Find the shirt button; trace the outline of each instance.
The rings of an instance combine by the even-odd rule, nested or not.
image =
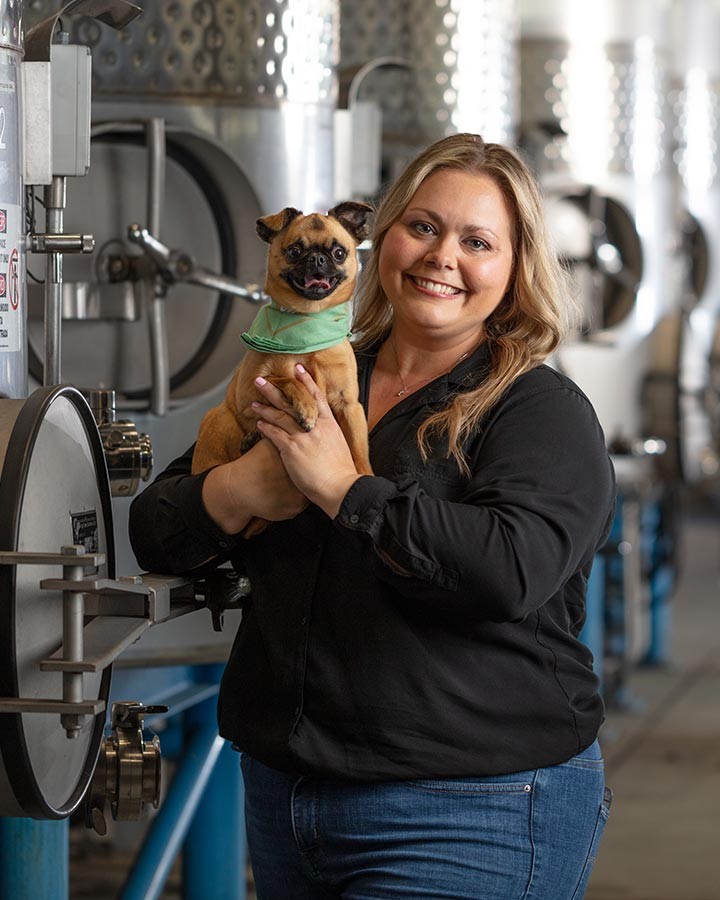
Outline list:
[[[298,706],[296,706],[294,711],[294,715],[296,716],[299,715],[300,711],[300,707]]]
[[[349,518],[349,522],[352,524],[357,524],[360,520],[358,515],[354,514],[352,514]]]
[[[228,546],[227,542],[223,541],[220,541],[219,543],[219,547],[223,549],[226,549]]]
[[[300,621],[300,623],[303,627],[304,626],[307,624],[307,617],[302,617]]]

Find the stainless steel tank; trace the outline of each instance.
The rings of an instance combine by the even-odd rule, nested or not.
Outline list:
[[[171,383],[166,415],[152,413],[152,365],[147,292],[153,293],[151,278],[141,291],[132,274],[124,278],[118,256],[138,266],[138,251],[127,239],[130,223],[148,224],[153,177],[146,137],[151,120],[164,121],[167,152],[164,183],[153,189],[163,197],[157,220],[159,239],[170,248],[188,251],[199,265],[248,285],[262,284],[267,247],[255,234],[255,219],[289,205],[305,210],[330,208],[334,204],[333,119],[337,98],[339,0],[174,0],[144,4],[144,14],[120,33],[104,28],[91,18],[62,16],[71,43],[87,44],[92,52],[92,149],[89,175],[69,181],[65,228],[94,233],[97,251],[89,258],[66,257],[62,369],[64,381],[86,388],[115,388],[118,414],[130,409],[137,428],[151,437],[156,472],[193,442],[204,411],[221,400],[227,382],[242,354],[240,335],[255,315],[256,306],[218,291],[181,283],[169,289],[165,298]],[[150,630],[127,654],[134,664],[224,660],[234,634],[238,613],[228,614],[225,633],[217,635],[201,612]],[[113,500],[118,573],[131,574],[138,569],[127,538],[128,500]],[[39,357],[42,324],[34,302],[30,332],[31,356]],[[34,1],[26,16],[32,25],[57,7],[56,2]]]
[[[720,266],[717,253],[720,239],[720,4],[717,0],[690,0],[675,7],[674,44],[671,98],[673,102],[675,158],[679,186],[678,197],[682,301],[680,308],[668,314],[657,328],[653,362],[653,387],[651,413],[657,430],[667,438],[671,470],[687,484],[703,489],[717,490],[720,480],[719,405],[714,343],[720,331]]]
[[[21,398],[27,395],[26,314],[25,289],[24,194],[22,180],[21,98],[22,24],[22,3],[18,0],[6,0],[0,7],[0,318],[0,397]]]
[[[176,2],[146,6],[145,14],[121,32],[106,29],[93,19],[78,16],[63,19],[71,40],[91,47],[93,63],[93,122],[120,123],[94,138],[90,174],[69,184],[66,229],[91,221],[98,249],[92,260],[67,259],[65,281],[89,285],[104,278],[100,270],[117,250],[131,221],[145,221],[146,167],[142,127],[134,135],[126,132],[127,123],[161,117],[168,125],[168,158],[159,237],[167,244],[187,250],[203,265],[250,283],[262,281],[265,249],[254,233],[254,221],[260,214],[293,205],[303,209],[327,208],[333,203],[333,110],[336,97],[334,64],[337,56],[337,4],[330,0],[283,0],[279,2]],[[147,330],[139,303],[128,302],[120,287],[104,287],[106,312],[89,313],[70,288],[63,334],[65,379],[85,387],[104,383],[124,393],[132,406],[141,407],[148,388],[150,366]],[[227,304],[222,296],[190,287],[175,288],[168,309],[174,399],[193,398],[217,385],[235,365],[237,345],[221,348],[223,329],[237,336],[255,312],[245,301]],[[55,3],[33,3],[30,19],[42,18]],[[38,345],[39,322],[30,328],[31,347]]]
[[[608,0],[589,6],[573,3],[524,0],[521,4],[521,139],[534,162],[547,198],[548,214],[559,249],[573,267],[585,309],[584,336],[564,346],[558,361],[587,392],[597,409],[609,441],[629,443],[648,436],[641,395],[651,351],[650,335],[661,318],[679,302],[676,257],[675,181],[671,145],[671,118],[668,98],[670,2],[643,0],[630,4]]]
[[[517,2],[504,0],[411,0],[383,2],[373,0],[360,4],[344,0],[341,5],[341,71],[353,73],[375,59],[391,58],[404,59],[409,67],[405,72],[396,65],[379,67],[365,78],[360,94],[364,100],[376,102],[382,109],[386,167],[390,176],[419,149],[444,136],[462,131],[480,132],[489,141],[512,142],[517,118],[517,64],[516,41],[518,25]]]

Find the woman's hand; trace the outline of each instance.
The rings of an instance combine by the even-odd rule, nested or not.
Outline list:
[[[307,506],[308,499],[293,483],[288,474],[277,450],[270,441],[263,439],[254,445],[250,450],[234,461],[218,466],[210,471],[203,484],[202,499],[207,512],[216,524],[227,534],[238,534],[254,516],[271,521],[278,521],[293,518]]]
[[[274,444],[293,483],[302,494],[325,511],[331,518],[335,517],[349,488],[359,477],[347,443],[326,399],[308,372],[301,366],[296,366],[297,377],[317,402],[318,418],[312,430],[307,432],[295,421],[281,392],[265,379],[257,378],[255,384],[266,400],[266,404],[253,403],[253,412],[259,416],[258,430]]]

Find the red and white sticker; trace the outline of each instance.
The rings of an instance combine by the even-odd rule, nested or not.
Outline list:
[[[3,202],[0,206],[0,351],[19,351],[24,334],[23,305],[21,301],[24,280],[21,265],[21,255],[19,251],[21,236],[20,231],[21,207]]]

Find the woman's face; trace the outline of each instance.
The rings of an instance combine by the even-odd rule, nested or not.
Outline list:
[[[393,308],[395,326],[425,330],[429,336],[456,340],[481,334],[484,322],[500,303],[509,285],[513,266],[513,220],[504,196],[494,180],[487,176],[459,170],[441,169],[431,175],[421,184],[402,215],[388,230],[380,251],[379,274],[381,285]]]

